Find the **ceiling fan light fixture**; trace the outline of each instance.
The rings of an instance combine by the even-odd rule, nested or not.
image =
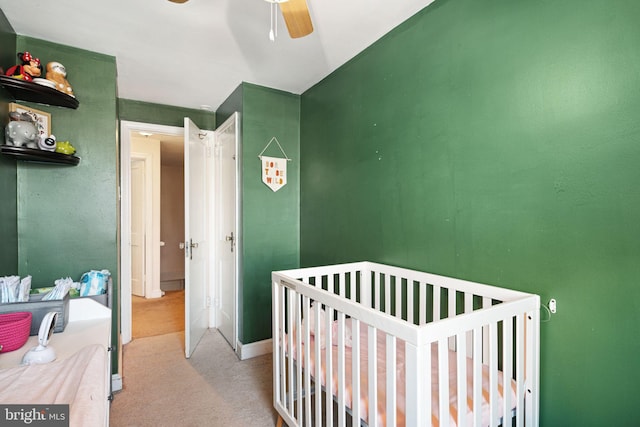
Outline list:
[[[270,41],[274,42],[277,35],[277,5],[283,3],[290,1],[288,0],[264,0],[268,3],[270,3],[270,28],[269,37]]]

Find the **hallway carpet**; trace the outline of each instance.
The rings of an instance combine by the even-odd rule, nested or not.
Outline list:
[[[164,296],[160,298],[150,299],[136,296],[132,296],[132,339],[166,334],[176,332],[184,331],[185,307],[184,300],[185,290],[177,291],[166,291]]]
[[[275,425],[276,417],[272,401],[272,354],[240,361],[220,333],[213,329],[207,331],[190,359],[184,358],[184,333],[174,333],[138,339],[124,346],[123,390],[115,394],[110,413],[110,426],[115,427],[177,426],[182,427],[192,426],[265,427]]]

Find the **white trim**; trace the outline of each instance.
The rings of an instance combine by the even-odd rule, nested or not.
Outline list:
[[[240,360],[244,360],[255,357],[263,355],[272,353],[273,349],[273,343],[271,338],[264,340],[247,344],[243,344],[238,340],[237,345],[238,350],[237,353]]]
[[[112,392],[116,392],[122,390],[123,386],[122,385],[122,377],[118,374],[113,374],[112,377]]]
[[[120,225],[121,242],[120,249],[120,304],[122,345],[129,343],[131,339],[132,328],[131,321],[131,252],[130,248],[131,216],[130,186],[131,182],[130,170],[131,154],[131,132],[149,131],[148,132],[170,135],[184,136],[184,128],[178,127],[161,125],[128,121],[120,121],[120,134],[121,140],[120,155],[121,195],[120,214],[121,218]]]

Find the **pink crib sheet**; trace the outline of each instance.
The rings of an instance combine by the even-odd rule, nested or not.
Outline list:
[[[376,344],[378,380],[377,387],[377,410],[379,427],[386,426],[386,334],[378,330]],[[396,352],[396,421],[398,426],[405,426],[405,392],[406,388],[405,361],[405,346],[403,341],[397,339]],[[368,393],[368,328],[362,325],[360,335],[360,365],[361,409],[360,418],[368,423],[369,404]],[[458,412],[457,393],[457,366],[456,353],[449,350],[449,403],[450,423],[451,427],[457,427]],[[489,426],[490,411],[489,404],[489,366],[482,365],[482,426]],[[352,408],[352,347],[345,347],[345,403],[347,407]],[[467,425],[473,425],[473,370],[472,359],[467,358]],[[338,351],[336,333],[331,338],[336,343],[332,346],[332,382],[331,391],[334,396],[338,396]],[[434,380],[432,384],[432,426],[437,427],[441,424],[438,419],[439,409],[438,404],[439,400],[438,381]],[[326,373],[326,349],[321,347],[321,375],[320,382],[327,390]],[[314,377],[316,364],[315,355],[315,339],[311,334],[310,345],[310,375]],[[438,356],[437,347],[434,343],[432,347],[432,378],[438,378]],[[503,386],[502,375],[499,374],[498,391],[500,399],[497,412],[502,415],[503,407]],[[515,408],[516,397],[515,390],[515,382],[511,380],[511,402],[514,402],[511,409]],[[298,360],[296,352],[294,347],[293,358]],[[300,348],[304,353],[304,342]],[[333,332],[337,331],[334,325]]]

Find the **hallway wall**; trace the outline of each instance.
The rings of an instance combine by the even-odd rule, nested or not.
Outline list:
[[[161,168],[161,187],[160,240],[165,243],[160,250],[160,286],[163,291],[184,288],[184,276],[185,272],[184,257],[184,250],[179,247],[180,243],[184,240],[184,228],[185,224],[184,211],[184,168],[182,164],[166,164],[163,156]]]

